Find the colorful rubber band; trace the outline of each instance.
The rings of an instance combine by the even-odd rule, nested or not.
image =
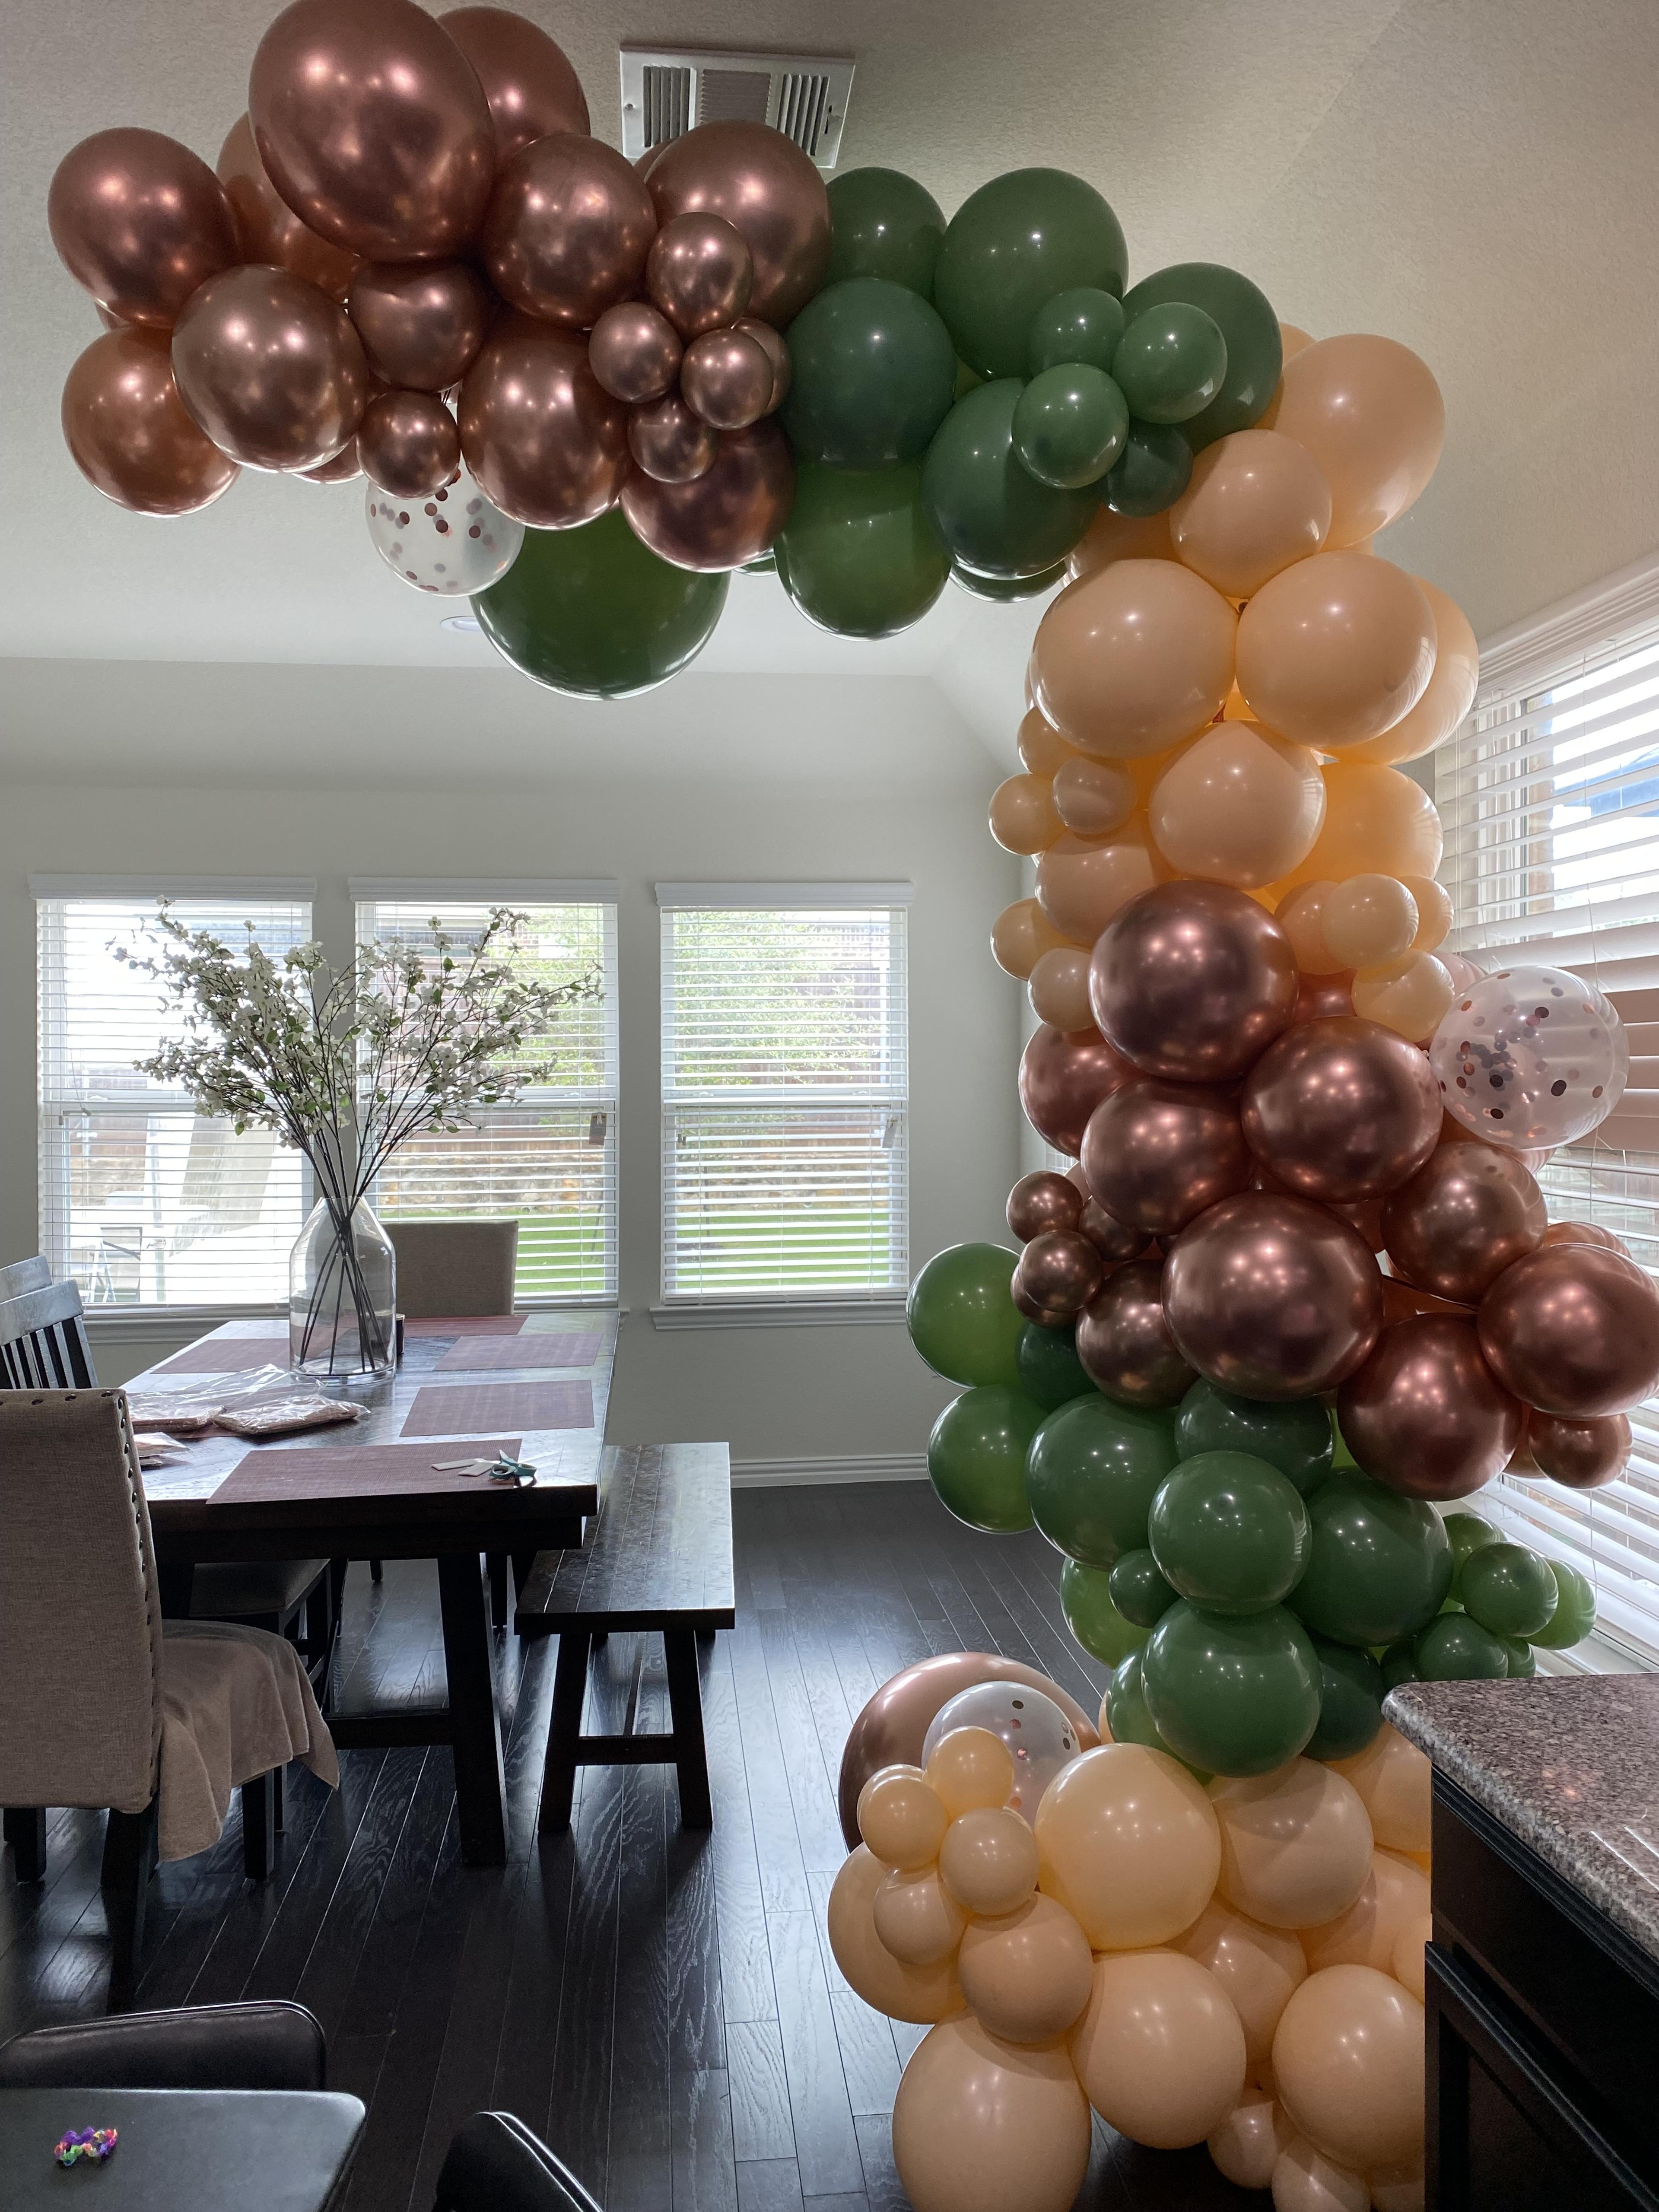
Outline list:
[[[85,2159],[104,2163],[116,2149],[119,2132],[116,2128],[70,2130],[54,2146],[53,2157],[57,2163],[67,2169]]]

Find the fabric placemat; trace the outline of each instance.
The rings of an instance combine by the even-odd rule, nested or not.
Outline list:
[[[405,1337],[459,1338],[517,1335],[529,1316],[525,1314],[422,1317],[406,1319],[404,1325]]]
[[[251,1449],[211,1494],[213,1504],[254,1504],[350,1498],[488,1491],[493,1487],[480,1477],[437,1472],[433,1459],[484,1456],[500,1449],[517,1457],[523,1440],[519,1436],[505,1435],[483,1440],[465,1455],[459,1448],[436,1449],[430,1444],[361,1445],[345,1449],[265,1446]]]
[[[598,1360],[605,1340],[599,1332],[523,1334],[515,1338],[483,1337],[459,1340],[435,1362],[434,1371],[442,1373],[461,1370],[590,1367]]]
[[[493,1436],[502,1429],[539,1430],[592,1428],[592,1402],[591,1385],[585,1380],[484,1384],[456,1383],[423,1386],[417,1390],[398,1433],[405,1437],[432,1436],[457,1437]]]
[[[290,1341],[286,1333],[277,1335],[227,1338],[213,1337],[190,1346],[152,1370],[159,1375],[238,1373],[268,1364],[288,1367]]]

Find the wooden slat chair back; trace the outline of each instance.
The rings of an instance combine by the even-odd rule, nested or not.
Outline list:
[[[80,1290],[74,1282],[48,1283],[0,1301],[0,1387],[15,1389],[88,1389],[96,1387],[95,1370],[86,1331]]]

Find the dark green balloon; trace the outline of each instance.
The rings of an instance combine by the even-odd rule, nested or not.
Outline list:
[[[877,469],[921,458],[953,404],[957,364],[949,332],[933,307],[914,289],[875,277],[854,277],[820,290],[790,325],[787,334],[793,375],[780,419],[798,457],[852,471]]]
[[[1047,1328],[1035,1323],[1027,1323],[1019,1341],[1018,1358],[1019,1388],[1047,1411],[1054,1411],[1074,1398],[1095,1395],[1097,1388],[1084,1369],[1075,1350],[1073,1328]]]
[[[1018,1350],[1025,1323],[1009,1291],[1018,1255],[1004,1248],[983,1243],[950,1247],[928,1261],[911,1283],[905,1318],[913,1343],[925,1363],[948,1379],[969,1385],[1003,1384],[1014,1389],[1018,1383]]]
[[[776,574],[777,565],[775,550],[769,548],[750,560],[742,564],[743,573],[756,574]]]
[[[1499,1637],[1498,1640],[1505,1653],[1508,1675],[1512,1679],[1527,1679],[1536,1675],[1537,1663],[1534,1651],[1524,1638]]]
[[[868,471],[841,470],[804,460],[798,464],[795,503],[775,548],[779,574],[792,601],[815,625],[836,634],[869,638],[891,636],[920,619],[942,592],[950,573],[950,560],[921,503],[920,462]]]
[[[1374,1739],[1382,1723],[1382,1700],[1386,1692],[1382,1669],[1369,1651],[1316,1636],[1312,1638],[1321,1669],[1320,1722],[1306,1748],[1307,1757],[1327,1761],[1355,1756]]]
[[[1218,325],[1204,311],[1182,301],[1148,307],[1127,324],[1112,370],[1136,416],[1148,422],[1181,423],[1199,414],[1220,392],[1227,362],[1226,341]]]
[[[1226,345],[1226,368],[1219,392],[1203,410],[1182,424],[1183,433],[1195,452],[1229,433],[1253,425],[1267,409],[1279,380],[1282,365],[1282,346],[1278,319],[1264,294],[1244,276],[1217,264],[1188,263],[1170,265],[1138,283],[1124,298],[1125,314],[1131,322],[1147,308],[1177,301],[1194,305],[1210,316],[1220,329]]]
[[[1064,490],[1096,483],[1117,457],[1127,436],[1129,418],[1123,395],[1109,374],[1088,364],[1069,362],[1045,370],[1028,383],[1017,402],[1012,418],[1013,447],[1023,465],[1041,483]]]
[[[1429,1504],[1404,1498],[1356,1470],[1335,1474],[1307,1500],[1313,1538],[1307,1569],[1288,1601],[1311,1629],[1336,1641],[1358,1645],[1388,1645],[1425,1626],[1437,1614],[1449,1587],[1451,1552],[1438,1516]]]
[[[1030,331],[1035,314],[1058,292],[1083,286],[1122,295],[1128,261],[1122,228],[1109,204],[1090,184],[1063,171],[1040,167],[1014,171],[992,179],[966,199],[948,224],[933,273],[933,301],[951,331],[957,352],[979,373],[993,379],[1024,376]]]
[[[830,260],[823,280],[826,286],[859,276],[876,277],[906,287],[927,299],[931,295],[933,268],[946,226],[943,212],[922,185],[902,173],[886,167],[871,167],[838,173],[827,183],[832,230]]]
[[[1502,1680],[1509,1674],[1508,1656],[1502,1641],[1468,1614],[1448,1614],[1431,1622],[1415,1639],[1414,1659],[1419,1678],[1425,1680]]]
[[[1305,1498],[1332,1472],[1333,1424],[1323,1401],[1316,1398],[1277,1403],[1247,1400],[1206,1380],[1198,1381],[1182,1401],[1176,1414],[1176,1442],[1183,1461],[1208,1451],[1229,1450],[1248,1454],[1278,1468]]]
[[[1126,324],[1121,301],[1111,293],[1097,288],[1078,287],[1057,294],[1039,309],[1032,322],[1028,339],[1026,370],[1033,379],[1048,369],[1067,363],[1087,363],[1109,373]]]
[[[1106,1717],[1113,1741],[1120,1743],[1138,1743],[1174,1757],[1177,1756],[1159,1733],[1147,1708],[1145,1693],[1142,1650],[1133,1650],[1115,1668],[1107,1694]],[[1202,1783],[1212,1778],[1207,1771],[1193,1769]]]
[[[1245,1616],[1223,1616],[1199,1609],[1182,1600],[1164,1614],[1144,1650],[1141,1671],[1147,1709],[1158,1732],[1177,1756],[1215,1773],[1244,1777],[1273,1771],[1302,1752],[1319,1724],[1322,1671],[1312,1640],[1301,1623],[1281,1606]]]
[[[565,696],[611,699],[633,696],[662,684],[689,664],[711,636],[725,605],[729,580],[725,574],[697,574],[662,561],[636,538],[618,507],[586,524],[562,531],[526,530],[520,556],[507,574],[470,601],[481,629],[499,653],[517,671]]]
[[[1292,1484],[1267,1462],[1235,1451],[1212,1451],[1179,1463],[1157,1493],[1149,1515],[1149,1544],[1159,1571],[1179,1595],[1206,1610],[1230,1614],[1253,1614],[1280,1603],[1298,1581],[1308,1559],[1310,1537],[1307,1508]]]
[[[1067,1557],[1061,1572],[1060,1599],[1066,1622],[1077,1641],[1093,1656],[1115,1668],[1145,1643],[1149,1631],[1122,1616],[1111,1596],[1108,1573]]]
[[[1185,490],[1191,476],[1193,450],[1179,428],[1132,421],[1124,448],[1105,477],[1105,502],[1113,511],[1128,517],[1147,517],[1166,510]]]
[[[1139,1411],[1112,1402],[1097,1392],[1073,1401],[1046,1418],[1033,1440],[1025,1470],[1027,1491],[1035,1522],[1056,1548],[1087,1565],[1109,1569],[1124,1552],[1146,1547],[1147,1516],[1157,1491],[1176,1463],[1172,1427],[1166,1413]]]
[[[989,1533],[1012,1533],[1031,1526],[1031,1515],[1025,1494],[1024,1463],[1030,1440],[1042,1419],[1042,1409],[1015,1389],[995,1384],[969,1389],[940,1414],[930,1436],[927,1450],[928,1473],[936,1493],[953,1515],[971,1527]]]
[[[1463,1562],[1475,1551],[1500,1540],[1499,1530],[1481,1516],[1471,1511],[1459,1510],[1444,1515],[1443,1523],[1452,1554],[1453,1567],[1452,1594],[1456,1595]]]
[[[971,597],[994,603],[1005,604],[1041,596],[1066,580],[1068,565],[1063,561],[1034,576],[1026,578],[1011,579],[983,577],[959,566],[951,568],[951,580]]]
[[[1012,443],[1012,419],[1024,386],[1011,378],[980,386],[956,403],[933,441],[924,466],[923,495],[935,526],[957,563],[989,578],[1036,577],[1061,560],[1083,535],[1099,505],[1098,489],[1060,490],[1038,483],[1018,459]]]
[[[1176,1601],[1178,1595],[1160,1572],[1150,1547],[1123,1553],[1109,1571],[1109,1588],[1113,1602],[1124,1619],[1149,1631]]]
[[[1596,1611],[1594,1587],[1579,1570],[1564,1561],[1551,1561],[1558,1588],[1558,1605],[1547,1626],[1527,1639],[1533,1646],[1553,1650],[1569,1649],[1591,1632],[1595,1625]]]
[[[958,358],[956,366],[956,378],[953,398],[959,400],[969,392],[977,388],[985,380]]]
[[[1389,1647],[1380,1662],[1385,1692],[1420,1679],[1415,1660],[1414,1637],[1405,1637]]]
[[[1460,1579],[1460,1596],[1467,1612],[1482,1626],[1497,1636],[1528,1638],[1546,1629],[1559,1603],[1559,1583],[1548,1561],[1526,1547],[1508,1541],[1482,1547],[1464,1562]]]

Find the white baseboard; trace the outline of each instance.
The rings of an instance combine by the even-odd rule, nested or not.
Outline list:
[[[732,1488],[925,1480],[927,1470],[925,1453],[902,1454],[759,1459],[732,1462],[731,1474]]]

